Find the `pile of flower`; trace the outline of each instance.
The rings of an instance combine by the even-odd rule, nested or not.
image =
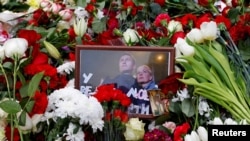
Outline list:
[[[202,136],[200,140],[205,141],[204,136],[199,131],[205,132],[202,127],[206,128],[209,122],[216,117],[223,119],[231,118],[239,122],[243,120],[250,122],[249,111],[250,61],[249,5],[249,1],[213,0],[188,0],[184,1],[168,0],[151,0],[147,1],[133,0],[119,0],[115,1],[99,0],[54,1],[50,0],[35,0],[19,1],[0,1],[0,94],[1,125],[0,132],[0,139],[6,138],[10,141],[19,140],[39,139],[41,135],[49,140],[63,138],[70,140],[79,137],[69,136],[74,131],[85,131],[85,135],[94,134],[97,128],[101,131],[116,122],[118,127],[122,129],[118,132],[124,132],[127,137],[129,132],[125,132],[125,123],[129,119],[124,112],[129,102],[123,103],[119,97],[110,96],[104,97],[104,95],[121,93],[109,86],[100,87],[95,96],[104,107],[104,129],[101,130],[101,124],[97,126],[91,120],[87,120],[84,116],[94,116],[102,112],[90,113],[98,110],[86,111],[76,111],[80,113],[68,113],[69,108],[60,109],[66,105],[54,106],[68,101],[60,101],[65,98],[69,101],[79,101],[68,94],[80,94],[76,89],[68,92],[68,86],[74,87],[75,51],[75,44],[108,45],[110,40],[120,39],[128,46],[149,46],[176,47],[176,73],[159,83],[159,88],[172,99],[169,106],[170,114],[158,118],[153,122],[157,129],[152,127],[144,132],[140,130],[136,139],[153,140],[161,140],[162,137],[171,140],[190,140],[190,136],[197,137],[195,132]],[[166,121],[175,123],[174,129],[163,125]],[[88,108],[78,102],[70,108]],[[65,122],[65,129],[61,123],[58,128],[52,129],[58,122]],[[88,125],[92,127],[93,131],[82,129]],[[87,101],[95,101],[91,98],[79,96]],[[172,89],[167,88],[170,80]],[[83,133],[76,134],[82,139]],[[61,92],[65,97],[57,96]],[[133,127],[127,124],[127,128]],[[54,117],[48,116],[53,113]],[[103,134],[96,131],[98,135]],[[145,125],[140,125],[140,129]]]

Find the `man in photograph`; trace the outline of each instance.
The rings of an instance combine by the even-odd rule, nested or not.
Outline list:
[[[134,72],[136,67],[136,63],[134,58],[131,54],[127,53],[126,53],[122,55],[119,60],[119,72],[121,73],[113,78],[109,78],[109,77],[104,79],[102,83],[103,84],[115,84],[116,88],[120,89],[121,90],[125,93],[127,93],[132,86],[135,82],[135,77],[133,75]]]

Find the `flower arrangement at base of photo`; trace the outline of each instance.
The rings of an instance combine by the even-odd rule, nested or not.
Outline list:
[[[250,123],[250,88],[250,58],[249,1],[211,0],[188,0],[184,1],[168,0],[116,0],[112,1],[102,0],[77,0],[73,1],[31,0],[24,1],[14,0],[1,0],[0,5],[0,135],[0,140],[6,141],[53,140],[59,141],[68,140],[72,141],[77,140],[110,140],[114,138],[118,140],[183,141],[207,141],[207,128],[208,124],[227,125],[244,125]],[[103,85],[88,95],[84,95],[74,87],[75,55],[75,48],[76,44],[91,45],[110,45],[110,40],[118,40],[128,47],[136,46],[165,47],[175,48],[175,72],[158,83],[158,87],[169,98],[168,113],[157,117],[148,125],[140,118],[129,118],[125,111],[130,102],[127,96],[111,85]]]

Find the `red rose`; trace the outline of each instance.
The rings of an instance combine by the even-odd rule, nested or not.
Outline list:
[[[96,12],[95,11],[96,9],[94,5],[89,3],[88,5],[87,3],[87,7],[86,5],[85,10],[89,12],[90,13]]]
[[[107,22],[108,28],[112,30],[115,28],[118,28],[119,27],[119,23],[118,18],[117,20],[114,16],[114,18],[110,18]]]
[[[164,94],[167,94],[165,95],[172,93],[172,94],[176,94],[177,92],[177,90],[182,89],[185,87],[185,84],[180,82],[178,79],[182,78],[183,74],[184,73],[174,73],[170,75],[164,79],[159,82],[158,86]]]

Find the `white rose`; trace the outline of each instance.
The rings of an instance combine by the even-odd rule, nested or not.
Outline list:
[[[37,124],[41,121],[43,114],[37,114],[33,115],[31,119],[32,121],[33,128],[32,129],[33,132],[40,132],[41,130],[41,128],[37,129]]]
[[[169,32],[174,32],[183,31],[182,24],[178,21],[172,20],[168,23],[168,27],[167,28]]]
[[[193,28],[188,34],[187,32],[186,38],[188,38],[191,42],[198,43],[202,43],[204,40],[201,30],[197,28]]]
[[[5,53],[5,56],[9,58],[13,58],[14,56],[19,58],[25,55],[25,51],[26,51],[28,47],[28,43],[26,39],[22,38],[10,38],[12,39],[8,39],[3,45]]]
[[[138,140],[142,139],[145,133],[144,127],[145,125],[141,120],[140,122],[138,118],[130,118],[128,122],[126,124],[126,130],[124,134],[124,135],[127,141],[128,140]]]
[[[33,125],[32,122],[32,121],[29,115],[26,113],[26,118],[25,125],[23,126],[19,126],[20,129],[25,132],[26,131],[30,131],[31,130]],[[19,112],[18,114],[17,112],[17,116],[20,116],[21,112]]]
[[[123,33],[123,37],[125,41],[128,45],[133,45],[131,44],[135,43],[139,42],[139,35],[137,31],[133,29],[128,29]]]
[[[0,44],[0,60],[3,60],[5,57],[4,49]]]
[[[200,29],[204,39],[209,40],[215,40],[217,37],[217,26],[216,22],[212,21],[210,22],[203,22],[200,27]]]
[[[199,126],[197,130],[197,132],[199,136],[201,141],[208,141],[208,133],[206,129],[204,127],[200,126]]]

